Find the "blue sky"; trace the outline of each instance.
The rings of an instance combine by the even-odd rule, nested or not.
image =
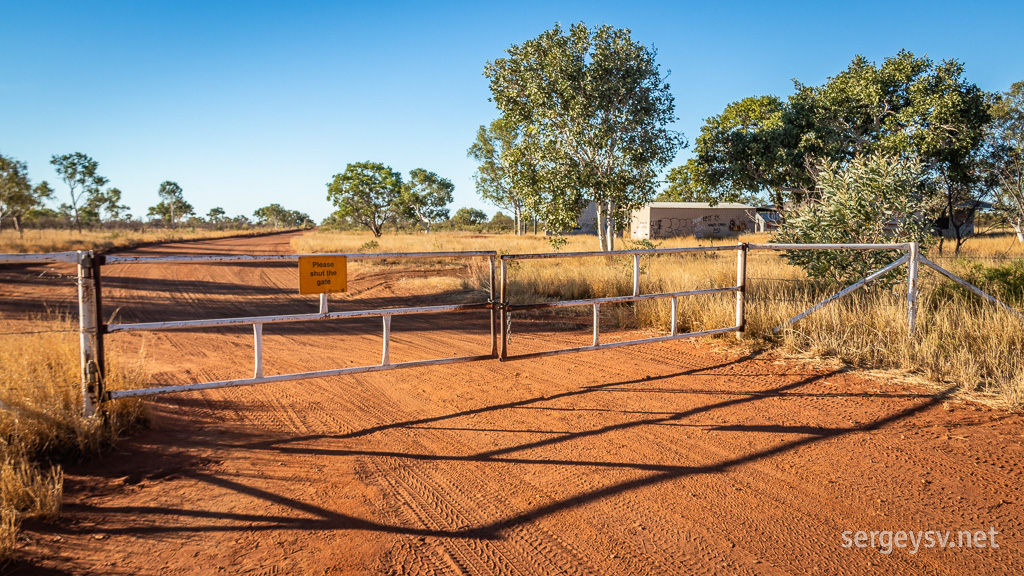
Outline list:
[[[63,2],[0,0],[0,153],[28,162],[33,183],[48,179],[62,199],[68,192],[48,163],[51,155],[78,151],[91,155],[137,216],[156,203],[159,183],[175,180],[201,215],[216,205],[235,216],[276,201],[321,219],[333,210],[326,198],[326,183],[350,162],[381,161],[404,173],[421,166],[455,182],[455,207],[473,206],[495,211],[478,199],[471,179],[476,165],[465,155],[478,127],[497,117],[482,70],[487,61],[502,57],[506,48],[538,35],[556,22],[631,28],[634,39],[655,48],[676,99],[677,126],[692,142],[705,118],[720,112],[728,103],[755,94],[789,95],[793,77],[814,85],[845,68],[857,53],[879,62],[903,48],[938,60],[954,58],[964,62],[968,80],[994,92],[1024,78],[1024,2],[861,2],[846,5],[827,2],[482,2]],[[686,149],[677,156],[677,165],[690,156]]]

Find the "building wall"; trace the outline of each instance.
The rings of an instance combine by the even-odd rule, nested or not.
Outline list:
[[[633,213],[631,235],[634,240],[666,238],[682,236],[694,236],[699,238],[712,237],[721,237],[754,231],[756,225],[753,218],[754,210],[739,208],[681,208],[646,206]]]

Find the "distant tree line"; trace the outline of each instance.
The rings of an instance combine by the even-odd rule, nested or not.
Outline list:
[[[81,152],[52,156],[51,161],[59,178],[67,188],[66,200],[53,209],[45,204],[58,196],[46,180],[33,187],[28,177],[26,163],[0,154],[0,230],[7,220],[21,233],[25,227],[44,228],[68,228],[80,231],[84,228],[140,228],[156,226],[220,229],[245,229],[257,226],[279,228],[313,227],[313,222],[307,214],[273,204],[256,210],[252,218],[242,215],[231,217],[220,207],[212,208],[205,217],[196,215],[194,207],[185,199],[181,186],[174,181],[163,181],[156,192],[160,202],[148,208],[146,221],[136,218],[122,202],[122,191],[115,187],[105,187],[110,181],[99,173],[99,162]]]

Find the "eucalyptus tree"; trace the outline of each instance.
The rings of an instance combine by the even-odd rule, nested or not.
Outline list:
[[[658,173],[673,160],[677,151],[686,144],[681,134],[668,128],[674,118],[674,98],[655,61],[656,51],[633,40],[628,29],[618,29],[607,25],[590,28],[581,22],[564,31],[559,25],[522,44],[510,46],[505,57],[487,63],[484,73],[489,80],[492,97],[504,120],[523,131],[528,146],[514,146],[510,151],[514,162],[529,158],[535,171],[530,177],[537,186],[524,190],[535,199],[549,228],[571,228],[588,199],[597,203],[600,248],[612,250],[616,219],[624,221],[631,210],[653,199]]]
[[[473,179],[478,193],[485,201],[512,212],[515,234],[521,236],[525,228],[524,215],[529,212],[536,213],[540,205],[537,164],[532,143],[527,140],[525,128],[504,118],[497,118],[488,126],[480,126],[475,140],[468,151],[468,156],[480,162]]]
[[[454,184],[449,180],[434,173],[421,168],[411,170],[409,181],[403,185],[402,191],[398,201],[401,214],[408,218],[417,220],[424,225],[425,233],[429,233],[432,223],[445,220],[449,217],[448,205],[453,201]]]
[[[956,207],[977,191],[976,157],[990,116],[983,91],[965,79],[962,63],[951,59],[939,63],[903,50],[877,65],[858,55],[847,68],[817,87],[795,82],[795,92],[785,100],[775,96],[750,97],[728,105],[722,113],[707,119],[695,144],[695,158],[687,165],[675,168],[667,177],[671,187],[690,186],[708,200],[731,200],[741,193],[768,193],[780,207],[789,201],[797,204],[816,193],[817,169],[824,162],[850,162],[854,157],[878,153],[916,157],[920,162],[922,179],[930,184],[931,192],[946,200],[940,214],[952,216]]]
[[[995,196],[995,207],[1014,228],[1019,242],[1024,242],[1024,81],[1014,83],[1006,92],[997,95],[992,107],[993,121],[990,127],[989,140],[991,155],[990,168],[998,181]]]
[[[81,212],[86,206],[88,198],[100,192],[101,188],[108,183],[108,179],[98,174],[98,162],[83,153],[77,152],[71,154],[55,155],[51,156],[51,163],[55,168],[56,172],[69,188],[69,212],[77,229],[81,233]]]
[[[378,239],[382,234],[384,224],[395,219],[399,215],[401,208],[399,200],[403,189],[402,174],[381,163],[365,161],[348,165],[343,173],[336,174],[328,185],[327,199],[337,207],[335,214],[339,219],[346,219],[368,228]]]
[[[149,208],[148,213],[151,216],[156,216],[165,220],[172,228],[177,226],[178,222],[186,216],[195,214],[193,206],[183,198],[183,191],[180,185],[172,181],[165,181],[160,184],[158,191],[158,195],[161,200],[157,205]]]
[[[0,155],[0,225],[4,218],[10,218],[19,234],[23,234],[21,220],[27,211],[42,205],[42,200],[53,196],[53,190],[45,180],[33,188],[28,175],[27,164],[10,157]]]

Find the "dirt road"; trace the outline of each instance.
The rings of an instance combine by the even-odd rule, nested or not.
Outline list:
[[[514,362],[485,362],[189,393],[152,400],[153,425],[96,462],[68,470],[64,516],[58,525],[30,525],[22,560],[6,567],[11,573],[82,574],[845,574],[1009,574],[1024,571],[1022,470],[1024,419],[902,385],[764,355],[743,355],[707,341],[666,343]],[[136,264],[105,269],[105,311],[125,321],[316,311],[316,299],[296,297],[294,266],[163,266]],[[153,384],[244,377],[252,374],[252,329],[112,335],[109,345],[123,363],[143,362]],[[267,374],[379,362],[380,320],[264,327]],[[487,353],[490,339],[484,314],[394,320],[392,361]],[[454,267],[413,270],[390,268],[352,270],[353,293],[334,307],[377,307],[429,300],[423,295],[452,288],[466,271]],[[288,235],[145,248],[142,253],[288,253]],[[999,548],[939,548],[916,533],[970,530],[974,544],[993,540]],[[885,555],[887,535],[875,534],[875,547],[857,548],[856,531],[915,532]],[[513,345],[555,347],[572,337],[557,333],[514,334]]]

